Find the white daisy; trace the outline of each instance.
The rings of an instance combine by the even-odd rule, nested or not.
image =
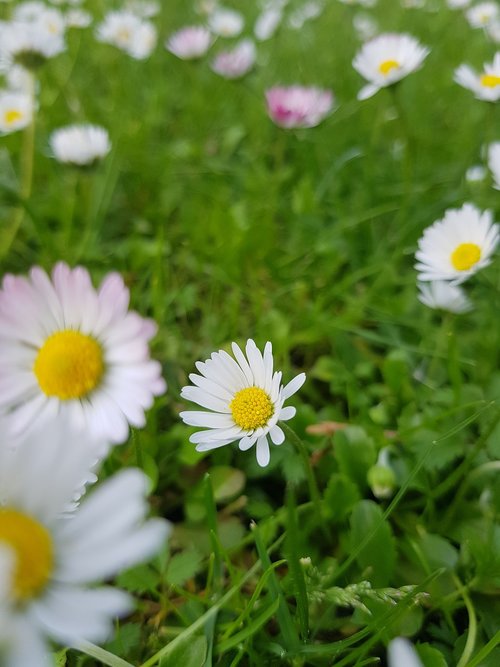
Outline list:
[[[67,28],[85,28],[91,25],[92,21],[92,15],[88,12],[79,8],[75,8],[67,11],[65,15],[65,20]]]
[[[472,28],[485,28],[500,17],[500,9],[496,2],[488,1],[475,5],[466,11],[465,15]]]
[[[212,41],[212,37],[210,31],[201,26],[187,26],[172,34],[165,43],[165,48],[170,52],[179,58],[185,60],[190,60],[202,57],[208,50]]]
[[[24,128],[31,123],[33,114],[33,108],[31,95],[24,92],[10,91],[2,91],[0,94],[0,134],[8,134]]]
[[[256,58],[256,49],[254,43],[248,39],[243,39],[232,50],[219,53],[214,59],[211,65],[213,71],[225,78],[230,79],[236,79],[243,76],[254,66]]]
[[[87,166],[92,165],[101,160],[110,152],[111,148],[108,132],[103,128],[91,125],[73,125],[61,128],[52,133],[49,141],[50,147],[54,156],[59,162],[81,166]]]
[[[148,483],[143,473],[133,468],[123,471],[90,492],[70,516],[64,512],[88,468],[90,449],[74,440],[76,434],[58,427],[34,434],[11,448],[6,442],[0,442],[0,555],[0,582],[7,582],[8,634],[0,638],[0,663],[6,667],[44,667],[52,665],[46,639],[54,640],[66,646],[77,646],[82,640],[103,642],[112,634],[115,618],[130,613],[132,600],[125,592],[106,586],[95,586],[99,581],[107,580],[123,570],[151,557],[164,545],[170,526],[161,519],[146,520],[147,504],[145,499]]]
[[[132,57],[139,60],[147,58],[151,53],[156,45],[157,35],[154,25],[148,21],[142,19],[132,12],[123,10],[119,11],[112,11],[107,14],[101,24],[97,27],[96,34],[96,38],[102,42],[108,43],[122,50]]]
[[[424,667],[414,648],[410,641],[404,638],[398,637],[391,641],[388,646],[388,663],[389,667]]]
[[[125,5],[126,9],[134,13],[141,18],[146,19],[152,18],[156,16],[160,13],[161,8],[160,3],[155,0],[128,0]]]
[[[423,235],[418,243],[419,248],[416,254],[417,263],[415,267],[419,272],[418,280],[423,281],[449,280],[456,284],[462,283],[479,270],[491,264],[491,258],[499,239],[499,226],[492,223],[492,215],[490,211],[482,212],[473,205],[466,202],[461,209],[450,209],[446,211],[443,219],[437,221],[425,230]]]
[[[481,165],[473,165],[467,169],[465,176],[466,181],[469,183],[475,183],[483,181],[487,174],[486,168]]]
[[[363,13],[356,13],[353,18],[353,25],[358,37],[362,41],[366,41],[373,38],[378,33],[378,25],[375,19],[371,15]]]
[[[271,342],[266,342],[263,355],[251,338],[246,345],[246,356],[236,343],[231,343],[235,360],[224,349],[214,353],[204,362],[196,362],[200,375],[192,374],[188,377],[195,386],[187,386],[182,389],[181,396],[210,411],[186,411],[179,414],[187,425],[204,427],[208,430],[198,431],[190,437],[190,441],[197,444],[196,450],[201,452],[225,446],[239,439],[239,450],[246,451],[256,444],[257,463],[264,468],[271,458],[267,434],[276,446],[282,444],[285,437],[277,422],[290,420],[296,413],[295,407],[283,407],[284,402],[300,388],[306,379],[302,372],[284,387],[281,383],[282,372],[273,372],[273,359]]]
[[[63,33],[51,32],[43,21],[35,21],[28,23],[19,22],[11,24],[10,29],[4,34],[1,47],[2,57],[11,62],[19,64],[29,69],[33,69],[39,67],[47,60],[65,51],[66,46]]]
[[[270,39],[275,33],[282,21],[283,13],[281,9],[271,7],[263,11],[257,18],[254,27],[254,34],[257,40],[263,41]]]
[[[471,2],[471,0],[447,0],[447,4],[450,9],[461,9],[469,6]]]
[[[473,308],[472,304],[465,294],[463,290],[458,286],[446,281],[433,281],[431,282],[418,284],[419,293],[418,298],[420,302],[432,309],[445,311],[458,314],[468,312]]]
[[[21,433],[50,417],[66,415],[76,427],[87,429],[91,435],[116,443],[126,441],[130,425],[141,427],[145,425],[145,411],[151,407],[154,397],[163,393],[166,388],[159,363],[150,359],[148,341],[156,334],[156,324],[128,310],[129,292],[118,273],[108,274],[97,291],[92,285],[89,273],[82,267],[71,269],[62,261],[52,270],[52,280],[40,267],[33,267],[28,278],[6,275],[0,291],[0,412],[6,413],[11,433]]]
[[[242,32],[244,25],[244,18],[240,13],[235,10],[217,7],[214,12],[210,14],[208,21],[209,28],[213,33],[222,37],[236,37]]]
[[[363,100],[372,96],[382,88],[392,85],[420,67],[430,51],[427,47],[422,46],[415,37],[405,34],[386,33],[378,36],[363,45],[353,60],[353,66],[364,78],[368,80],[369,84],[362,88],[358,94],[358,99]]]
[[[488,165],[493,177],[494,181],[494,188],[500,191],[500,142],[494,142],[489,146],[488,151]]]
[[[462,86],[472,91],[477,99],[493,102],[500,100],[500,52],[496,52],[492,63],[485,63],[482,72],[478,73],[472,68],[465,64],[460,65],[455,71],[454,76],[454,80]]]

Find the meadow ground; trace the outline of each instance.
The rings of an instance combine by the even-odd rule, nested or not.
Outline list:
[[[141,61],[94,37],[95,26],[113,5],[106,0],[86,0],[93,26],[68,31],[68,49],[39,68],[32,183],[29,187],[32,127],[0,138],[1,273],[26,274],[34,264],[50,271],[58,260],[87,268],[96,286],[110,270],[120,272],[130,290],[132,308],[159,324],[150,354],[161,362],[168,389],[147,413],[146,427],[132,430],[128,442],[113,449],[103,464],[101,477],[135,465],[149,476],[152,512],[173,522],[173,531],[162,555],[118,575],[115,583],[138,598],[136,612],[116,623],[114,638],[101,649],[91,645],[57,653],[58,666],[125,665],[193,667],[284,664],[352,666],[386,664],[387,643],[400,635],[412,640],[425,667],[497,667],[500,663],[500,404],[499,340],[500,266],[497,258],[463,284],[474,309],[460,315],[432,309],[419,302],[414,263],[418,241],[427,226],[468,202],[499,217],[499,196],[489,173],[476,182],[465,178],[471,165],[486,165],[485,146],[500,139],[498,105],[480,100],[452,79],[461,62],[480,68],[492,60],[497,47],[484,30],[471,28],[462,10],[450,10],[443,0],[427,0],[422,7],[405,8],[396,0],[380,0],[372,9],[325,0],[321,14],[293,30],[286,18],[303,3],[290,0],[275,35],[257,44],[257,64],[242,80],[226,80],[209,69],[213,54],[237,40],[218,39],[206,56],[192,62],[179,59],[165,49],[163,42],[177,28],[202,21],[189,0],[165,0],[153,20],[160,39],[151,56]],[[188,438],[198,429],[183,424],[178,413],[194,407],[179,396],[197,360],[251,338],[260,346],[272,341],[275,368],[283,371],[284,384],[303,371],[307,382],[288,402],[298,408],[280,447],[272,446],[269,466],[259,467],[253,450],[239,451],[237,443],[199,454]],[[356,96],[365,82],[351,64],[362,43],[352,23],[360,12],[375,18],[379,32],[410,33],[431,50],[420,69],[365,101]],[[276,84],[316,85],[334,91],[334,109],[317,127],[286,130],[274,124],[266,114],[265,91]],[[113,150],[92,169],[71,168],[53,159],[48,144],[51,133],[63,125],[86,121],[108,129]],[[248,36],[261,9],[255,1],[229,3],[243,15]],[[0,3],[0,18],[8,19],[16,2]]]

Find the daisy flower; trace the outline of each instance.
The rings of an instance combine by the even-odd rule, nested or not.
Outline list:
[[[493,102],[500,100],[500,52],[496,52],[492,63],[485,63],[482,72],[478,73],[472,68],[465,64],[460,65],[456,70],[454,76],[454,80],[460,85],[472,91],[477,99]]]
[[[382,88],[392,85],[420,67],[430,51],[427,47],[422,46],[412,35],[403,34],[387,33],[378,36],[364,44],[353,60],[353,66],[369,83],[361,89],[357,96],[360,101],[372,96]]]
[[[56,31],[52,32],[44,22],[41,20],[28,23],[19,22],[13,23],[3,36],[4,38],[1,47],[3,57],[7,60],[21,65],[29,69],[35,69],[42,65],[49,59],[65,51],[66,46],[63,33]]]
[[[208,23],[210,29],[213,33],[222,37],[236,37],[242,32],[244,25],[244,21],[243,17],[239,12],[229,9],[219,7],[209,16]]]
[[[254,36],[260,41],[268,40],[273,36],[280,25],[283,17],[283,13],[281,9],[271,7],[266,9],[258,16],[254,25]]]
[[[0,133],[7,134],[23,129],[31,123],[33,114],[33,108],[31,95],[27,93],[19,91],[4,91],[0,93]]]
[[[0,411],[6,414],[11,433],[20,433],[51,417],[67,415],[72,424],[112,443],[124,442],[128,436],[129,426],[142,427],[145,423],[145,411],[151,407],[154,397],[163,393],[166,388],[159,363],[150,359],[148,341],[155,335],[157,328],[153,321],[144,319],[133,311],[128,311],[129,292],[118,273],[109,273],[96,291],[92,285],[89,273],[82,267],[71,269],[62,261],[53,268],[51,279],[40,267],[33,267],[28,278],[6,275],[0,290]]]
[[[414,648],[410,641],[404,638],[398,637],[391,641],[388,646],[388,663],[389,667],[424,667]]]
[[[147,58],[151,53],[156,45],[157,35],[154,25],[148,21],[142,19],[130,11],[118,10],[116,11],[110,11],[96,30],[96,37],[99,41],[110,44],[122,50],[135,59],[140,60]]]
[[[479,270],[489,265],[499,238],[499,226],[492,223],[492,215],[490,211],[482,212],[470,203],[465,203],[461,209],[450,209],[446,211],[444,217],[426,229],[418,244],[416,255],[418,262],[415,267],[419,272],[418,280],[423,281],[448,280],[456,284],[462,283]]]
[[[471,2],[471,0],[447,0],[447,6],[451,9],[462,9],[469,6]]]
[[[31,666],[46,667],[52,664],[46,640],[50,639],[67,646],[77,646],[82,641],[104,642],[112,633],[115,618],[129,613],[133,605],[129,595],[112,587],[95,585],[152,556],[164,545],[169,531],[168,523],[160,519],[146,520],[147,504],[145,499],[148,483],[144,474],[136,469],[124,470],[89,493],[69,516],[66,509],[88,468],[91,449],[77,440],[82,437],[54,422],[49,429],[32,434],[12,448],[5,442],[0,442],[0,581],[7,588],[8,634],[0,638],[0,662],[7,667]]]
[[[493,22],[499,18],[500,12],[499,8],[496,2],[486,1],[473,6],[465,13],[467,19],[471,27],[476,28],[486,28]]]
[[[266,91],[267,110],[270,117],[278,126],[288,129],[299,128],[309,128],[317,126],[332,109],[334,101],[333,95],[330,91],[312,87],[306,87],[298,85],[287,87],[274,87]]]
[[[92,125],[73,125],[58,129],[52,133],[49,141],[50,147],[54,156],[59,162],[81,166],[87,166],[92,165],[103,159],[111,151],[111,146],[108,133],[104,128]]]
[[[263,355],[251,338],[246,345],[246,355],[236,343],[232,343],[233,358],[223,350],[214,353],[204,362],[197,362],[196,366],[201,375],[191,374],[189,378],[194,386],[185,386],[180,396],[199,405],[209,411],[182,411],[180,415],[185,424],[207,428],[193,434],[189,440],[196,444],[197,451],[203,452],[227,445],[239,439],[239,450],[246,451],[256,444],[256,459],[261,468],[267,466],[270,459],[270,450],[267,435],[276,446],[282,444],[285,438],[283,431],[278,425],[278,421],[287,421],[295,415],[296,409],[292,407],[284,407],[284,402],[300,388],[306,379],[302,372],[284,387],[281,383],[282,372],[273,372],[273,359],[271,342],[266,342]]]
[[[489,168],[492,173],[494,181],[494,188],[500,191],[500,142],[494,142],[489,146],[488,151],[488,164]]]
[[[179,58],[185,60],[190,60],[202,57],[208,50],[212,41],[212,37],[210,31],[201,26],[188,26],[172,34],[166,42],[165,47],[168,51],[175,55]]]
[[[458,314],[469,312],[473,307],[463,290],[458,286],[446,281],[433,281],[431,282],[418,284],[419,293],[418,298],[420,302],[432,309],[445,311]]]
[[[481,165],[473,165],[467,169],[465,176],[466,181],[469,183],[475,183],[483,181],[487,174],[486,168]]]
[[[78,8],[74,8],[66,12],[65,17],[66,26],[69,28],[85,28],[91,25],[92,21],[92,15],[88,12],[84,10]]]
[[[256,58],[256,51],[254,43],[248,39],[244,39],[231,50],[219,53],[214,59],[211,65],[212,70],[221,76],[228,79],[236,79],[242,77],[254,66]]]

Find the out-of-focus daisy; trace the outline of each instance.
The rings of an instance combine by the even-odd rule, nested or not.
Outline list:
[[[134,13],[138,16],[144,19],[148,19],[157,16],[160,12],[160,4],[155,0],[129,0],[125,5],[126,9]]]
[[[500,52],[496,52],[492,63],[485,63],[482,72],[478,73],[472,68],[465,64],[460,65],[456,70],[454,76],[454,80],[462,86],[472,91],[477,99],[493,102],[500,100]]]
[[[213,33],[222,37],[236,37],[242,32],[244,25],[244,18],[240,13],[234,10],[220,7],[217,7],[210,15],[208,21],[208,26]]]
[[[217,8],[218,4],[218,0],[198,0],[195,5],[195,11],[199,14],[206,16],[210,16]]]
[[[500,190],[500,142],[494,142],[489,146],[488,151],[488,165],[493,177],[494,181],[494,187],[498,190]]]
[[[418,298],[422,303],[432,309],[442,310],[457,314],[469,312],[473,307],[470,301],[460,287],[447,281],[433,281],[431,282],[418,284],[419,293]]]
[[[73,8],[66,12],[65,18],[66,26],[70,28],[85,28],[91,25],[92,21],[92,15],[88,12],[79,8]]]
[[[450,209],[446,211],[444,217],[426,229],[418,244],[416,255],[418,262],[415,267],[419,271],[418,280],[423,281],[448,280],[456,284],[462,283],[479,270],[489,265],[499,239],[499,226],[493,223],[491,211],[482,212],[473,205],[466,202],[461,209]]]
[[[275,33],[281,23],[283,16],[282,9],[270,8],[263,11],[258,17],[254,26],[254,34],[257,40],[263,41],[270,39]]]
[[[486,28],[486,32],[489,38],[496,44],[500,44],[500,15],[496,20],[490,23]]]
[[[40,432],[10,447],[8,442],[0,442],[0,555],[0,581],[7,582],[7,604],[10,631],[0,644],[0,661],[7,667],[25,665],[45,667],[49,665],[47,638],[73,647],[83,640],[103,642],[112,634],[115,618],[130,613],[132,601],[128,594],[110,587],[94,585],[112,577],[119,572],[153,556],[164,545],[170,526],[161,519],[146,520],[147,506],[145,499],[148,483],[143,473],[134,469],[122,471],[91,492],[69,516],[65,513],[82,479],[88,471],[90,448],[73,441],[74,434],[59,427],[59,432]]]
[[[51,279],[41,268],[33,267],[28,278],[5,275],[0,292],[0,411],[6,414],[11,433],[21,433],[52,417],[67,415],[73,425],[88,431],[90,435],[118,444],[127,438],[130,424],[139,428],[145,425],[145,411],[151,407],[154,397],[163,393],[166,388],[159,363],[150,359],[148,341],[155,335],[157,328],[153,321],[144,319],[133,311],[128,311],[129,292],[118,273],[109,273],[96,291],[87,272],[82,266],[72,269],[62,262],[55,266]]]
[[[254,43],[248,39],[244,39],[231,50],[219,53],[214,59],[211,65],[213,71],[227,79],[235,79],[243,76],[254,66],[256,58],[256,51]]]
[[[2,91],[0,94],[0,133],[4,134],[8,134],[24,128],[32,122],[33,108],[31,95],[23,92],[11,91]]]
[[[10,28],[5,34],[0,48],[4,57],[11,62],[19,64],[29,69],[33,69],[39,67],[47,60],[63,52],[66,46],[63,34],[58,32],[53,33],[45,28],[43,23],[37,21],[30,23],[13,23]]]
[[[48,9],[45,3],[38,0],[31,0],[17,4],[13,11],[12,18],[17,21],[26,21],[28,22],[37,21],[40,16]]]
[[[142,19],[130,11],[111,11],[104,18],[103,22],[97,27],[96,36],[98,40],[112,45],[122,50],[132,57],[139,60],[147,58],[151,53],[156,45],[157,35],[156,30],[153,24]]]
[[[388,661],[389,667],[424,667],[414,648],[410,641],[404,638],[398,637],[391,641],[388,646]]]
[[[210,31],[201,26],[188,26],[172,34],[168,39],[165,44],[166,49],[178,57],[185,60],[197,59],[205,55],[211,45],[212,37]]]
[[[206,428],[190,436],[190,442],[196,443],[197,451],[206,451],[227,445],[239,439],[239,450],[246,451],[256,444],[256,455],[258,464],[263,467],[268,465],[270,458],[268,434],[275,445],[283,444],[285,436],[277,421],[286,421],[292,418],[296,411],[294,407],[284,407],[284,402],[300,388],[306,379],[302,372],[284,387],[281,383],[282,372],[273,372],[273,359],[271,342],[266,343],[263,355],[252,340],[247,340],[245,354],[236,343],[231,344],[235,360],[225,351],[214,352],[205,362],[197,362],[196,366],[201,375],[191,373],[189,377],[194,386],[185,386],[180,396],[199,405],[209,411],[187,411],[179,414],[186,424]]]
[[[373,38],[378,33],[378,25],[375,19],[370,15],[366,13],[356,13],[353,18],[353,25],[358,37],[362,41],[366,41]]]
[[[104,128],[92,125],[72,125],[55,130],[49,140],[50,147],[54,156],[59,162],[81,166],[87,166],[95,164],[107,155],[111,151],[111,146],[108,132]]]
[[[332,109],[334,101],[333,95],[330,91],[317,88],[296,85],[288,87],[274,87],[266,91],[267,110],[270,117],[278,126],[285,128],[309,128],[317,126]]]
[[[362,46],[353,61],[353,66],[364,78],[368,80],[369,84],[362,88],[358,94],[358,99],[363,100],[372,96],[382,88],[392,85],[420,67],[430,50],[419,43],[417,39],[407,34],[400,34],[386,33],[376,37]]]
[[[474,28],[485,28],[499,18],[500,12],[499,6],[496,2],[488,1],[486,2],[482,2],[468,9],[465,14],[470,25]]]
[[[465,178],[468,183],[476,183],[484,180],[486,176],[486,169],[481,165],[473,165],[466,171]]]
[[[447,6],[451,9],[462,9],[469,6],[471,2],[471,0],[447,0]]]
[[[20,65],[11,65],[4,75],[9,92],[24,92],[30,96],[30,107],[31,105],[31,92],[33,85],[33,80],[30,72]]]
[[[292,29],[299,30],[306,22],[319,17],[323,11],[324,7],[322,3],[315,0],[310,0],[296,9],[289,15],[288,24]]]

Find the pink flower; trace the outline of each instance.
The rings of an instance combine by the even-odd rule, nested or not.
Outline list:
[[[165,44],[166,49],[181,59],[188,60],[202,57],[207,51],[210,46],[212,40],[211,33],[205,28],[201,26],[188,26],[172,34]]]
[[[308,128],[317,126],[332,109],[334,100],[332,92],[314,87],[306,87],[296,85],[288,87],[274,87],[266,91],[267,108],[270,118],[279,126],[285,128]]]
[[[222,52],[217,55],[211,65],[213,71],[227,79],[235,79],[243,76],[253,67],[256,57],[256,51],[254,43],[250,40],[246,39],[241,41],[234,49]]]

